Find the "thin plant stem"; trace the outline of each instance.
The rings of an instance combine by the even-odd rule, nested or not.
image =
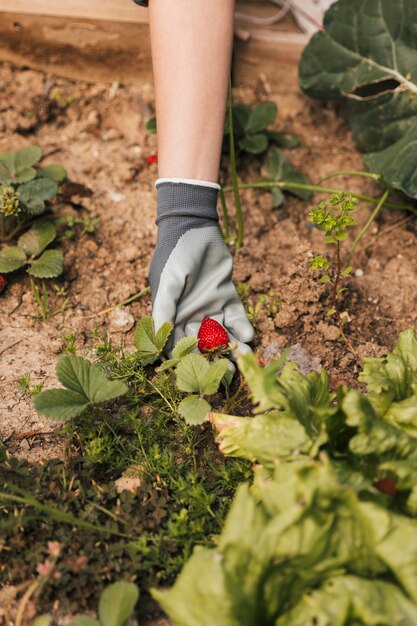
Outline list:
[[[230,224],[227,206],[225,195],[223,189],[222,185],[220,188],[220,199],[222,210],[223,221],[224,237],[227,241],[230,237]]]
[[[229,128],[230,156],[230,162],[232,182],[232,189],[234,194],[237,226],[236,248],[240,249],[243,243],[244,231],[244,224],[239,192],[240,187],[239,186],[237,177],[236,158],[234,138],[233,120],[232,101],[232,91],[231,76],[229,72],[228,97],[228,106]]]
[[[318,185],[290,182],[292,181],[282,181],[278,182],[272,181],[261,181],[253,183],[239,185],[239,189],[271,188],[275,187],[288,190],[295,189],[323,193],[337,193],[346,192],[346,190],[326,187]],[[391,209],[408,211],[417,216],[417,207],[410,205],[399,205],[389,202],[385,202],[385,206]],[[353,192],[348,192],[355,198],[374,204],[378,204],[381,199]],[[224,193],[229,193],[233,191],[233,187],[226,187],[223,189]]]
[[[364,236],[378,215],[384,205],[389,193],[388,188],[379,200],[377,205],[369,218],[364,226],[358,234],[355,239],[350,250],[347,260],[348,265],[350,265],[352,258],[357,246]]]
[[[86,319],[90,319],[110,313],[114,310],[129,304],[139,299],[150,292],[150,287],[145,287],[144,289],[123,301],[115,305],[90,315],[86,316]]]
[[[318,184],[321,184],[327,180],[335,177],[344,176],[356,176],[370,178],[377,182],[381,180],[380,174],[370,173],[372,172],[359,171],[351,170],[345,171],[341,170],[343,171],[338,171],[332,172],[318,181]]]

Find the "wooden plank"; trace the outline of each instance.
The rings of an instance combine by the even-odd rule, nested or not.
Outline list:
[[[0,59],[78,80],[111,82],[119,78],[126,83],[152,79],[151,51],[146,9],[137,6],[130,0],[0,0]],[[255,26],[237,18],[235,25],[236,37],[233,65],[234,84],[240,85],[255,85],[262,74],[276,90],[297,90],[296,70],[302,50],[308,38],[300,33],[294,21],[289,15],[273,26]],[[251,14],[260,17],[267,17],[276,12],[276,8],[269,2],[251,0],[237,0],[237,12]]]
[[[118,80],[128,83],[147,80],[152,81],[152,70],[150,48],[149,29],[147,24],[136,24],[124,22],[113,22],[82,19],[78,20],[51,16],[4,13],[0,15],[0,61],[8,61],[18,66],[24,66],[76,80],[112,82]]]
[[[0,12],[28,15],[35,15],[76,18],[89,19],[94,19],[106,21],[140,23],[147,23],[147,9],[134,4],[133,0],[0,0]]]

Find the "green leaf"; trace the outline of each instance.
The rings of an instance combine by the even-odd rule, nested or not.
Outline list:
[[[345,277],[349,275],[353,270],[353,267],[351,266],[347,266],[341,273],[341,275]]]
[[[265,415],[259,415],[253,418],[241,417],[212,413],[210,421],[219,431],[217,438],[220,450],[225,456],[235,456],[247,459],[252,462],[256,461],[268,468],[272,469],[277,460],[292,457],[298,457],[300,453],[308,454],[313,447],[313,442],[299,422],[281,413],[272,411]]]
[[[254,134],[264,130],[275,121],[277,113],[277,105],[273,102],[268,101],[261,103],[252,109],[247,122],[246,129],[248,133]]]
[[[24,266],[27,260],[25,252],[20,247],[16,246],[8,246],[0,251],[0,273],[6,273],[14,271]]]
[[[53,164],[40,168],[37,172],[37,176],[41,178],[50,178],[56,182],[56,183],[60,183],[67,178],[67,173],[66,169],[62,166],[58,164]]]
[[[169,359],[165,361],[158,367],[156,369],[157,372],[162,372],[167,370],[170,369],[178,364],[179,360],[177,359]]]
[[[206,419],[208,414],[211,410],[211,405],[205,400],[196,395],[190,395],[181,401],[178,407],[178,413],[184,418],[186,423],[190,425],[198,425],[203,423]]]
[[[248,135],[238,140],[238,144],[241,149],[251,154],[259,154],[265,151],[268,147],[268,140],[265,134],[256,134],[252,135]]]
[[[344,98],[348,103],[350,120],[354,137],[359,147],[364,153],[364,162],[370,170],[381,175],[390,186],[403,191],[411,197],[417,197],[417,152],[415,148],[417,137],[417,43],[412,26],[415,22],[415,0],[404,0],[400,3],[386,1],[340,0],[327,11],[324,21],[324,31],[316,34],[305,49],[300,64],[300,80],[302,88],[310,95],[317,98]]]
[[[31,626],[49,626],[52,622],[52,616],[49,614],[45,614],[38,617],[32,622]]]
[[[176,369],[177,387],[182,391],[201,394],[205,378],[210,369],[210,366],[206,358],[198,354],[191,353],[185,356],[179,363]]]
[[[277,383],[277,376],[278,372],[282,367],[288,355],[288,350],[286,350],[277,361],[274,361],[265,367],[261,367],[258,363],[256,357],[253,353],[248,353],[244,355],[239,355],[238,360],[239,368],[243,375],[250,389],[253,399],[257,406],[256,412],[263,412],[269,409],[274,408],[281,407],[283,402],[283,397],[280,389]]]
[[[417,342],[414,330],[410,329],[401,333],[395,348],[391,353],[384,357],[380,358],[363,358],[363,370],[359,376],[359,380],[367,385],[368,390],[376,394],[380,394],[387,391],[391,396],[391,400],[398,401],[405,400],[413,394],[417,392]]]
[[[56,367],[57,378],[66,389],[45,390],[34,397],[34,407],[42,415],[56,419],[61,419],[78,415],[90,404],[96,404],[109,401],[127,393],[127,386],[121,381],[109,380],[101,367],[75,355],[65,355],[60,358]]]
[[[39,162],[42,156],[42,151],[40,147],[34,146],[30,146],[19,150],[15,153],[14,162],[17,173],[30,167]]]
[[[282,151],[276,146],[270,146],[265,159],[265,163],[262,169],[262,173],[265,179],[274,181],[275,182],[290,182],[298,184],[309,184],[309,180],[307,176],[295,170]],[[308,200],[312,196],[312,191],[301,189],[294,189],[289,186],[283,188],[304,200]]]
[[[197,338],[192,336],[188,336],[183,338],[177,343],[173,349],[172,354],[174,358],[179,360],[194,350],[197,346],[198,342]]]
[[[59,276],[63,271],[63,253],[59,250],[46,250],[39,258],[32,262],[27,271],[31,275],[37,278],[51,278]]]
[[[266,134],[269,140],[277,144],[277,146],[290,149],[300,146],[300,139],[298,135],[294,133],[287,132],[275,131],[266,130]]]
[[[169,590],[160,590],[152,589],[151,595],[168,615],[172,624],[176,626],[212,626],[216,624],[223,626],[240,626],[231,615],[231,605],[225,585],[225,578],[219,554],[213,550],[197,547],[184,567],[173,588]]]
[[[145,126],[149,133],[154,134],[156,134],[157,130],[156,123],[156,117],[152,117],[154,118],[150,118],[146,123]]]
[[[242,137],[246,135],[248,122],[251,114],[251,107],[243,103],[237,103],[233,105],[232,113],[233,117],[233,124],[234,134],[238,137]],[[229,131],[229,124],[228,115],[226,115],[225,126],[227,130],[227,134]]]
[[[144,365],[151,364],[157,360],[165,345],[168,337],[173,327],[171,322],[167,322],[163,324],[156,334],[152,317],[148,316],[144,316],[137,325],[135,332],[135,337],[134,341],[137,351],[138,356]]]
[[[222,359],[212,364],[203,376],[201,382],[200,393],[204,395],[211,395],[215,394],[218,390],[221,382],[226,373],[229,371],[229,361],[226,359]]]
[[[170,322],[166,322],[157,330],[155,337],[155,344],[158,351],[161,352],[165,346],[169,336],[173,328],[173,324]]]
[[[84,394],[65,389],[52,389],[43,391],[38,394],[34,397],[33,404],[35,409],[39,414],[49,418],[57,420],[70,419],[79,415],[89,406],[89,400]]]
[[[272,187],[271,192],[271,197],[272,205],[273,207],[277,207],[281,205],[284,201],[285,197],[284,194],[280,188],[276,187]]]
[[[99,603],[99,615],[102,626],[122,626],[128,618],[133,612],[139,596],[138,588],[132,583],[120,581],[110,585],[105,588],[101,595]]]
[[[31,181],[19,186],[18,193],[19,199],[25,206],[28,213],[34,215],[38,215],[44,212],[45,208],[45,201],[52,199],[56,196],[58,187],[56,182],[49,178],[40,178]]]
[[[82,616],[78,618],[77,618],[71,622],[70,622],[69,626],[102,626],[100,622],[97,620],[93,618],[86,616]]]
[[[320,282],[323,283],[329,283],[330,281],[331,280],[329,275],[324,275],[320,278]]]
[[[35,223],[27,232],[18,239],[18,246],[23,249],[28,257],[37,256],[56,238],[56,229],[53,223],[45,221]]]

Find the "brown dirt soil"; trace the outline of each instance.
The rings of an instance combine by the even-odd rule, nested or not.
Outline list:
[[[130,86],[82,84],[3,64],[0,69],[3,92],[0,123],[0,151],[14,150],[34,143],[42,147],[46,163],[59,162],[67,168],[70,180],[84,187],[66,190],[71,198],[58,201],[53,208],[54,215],[75,215],[101,219],[94,233],[59,242],[65,252],[65,271],[62,278],[48,283],[52,314],[47,321],[41,321],[25,272],[12,278],[0,301],[0,355],[1,361],[0,434],[12,452],[33,462],[65,454],[65,443],[54,424],[35,415],[30,396],[19,387],[16,380],[29,373],[31,384],[44,382],[46,388],[54,385],[54,366],[68,333],[75,333],[78,350],[89,351],[92,330],[107,330],[113,342],[132,346],[134,322],[150,312],[151,300],[148,294],[122,311],[106,315],[94,315],[147,287],[146,275],[156,237],[154,222],[156,165],[148,165],[146,157],[156,152],[156,137],[145,130],[145,123],[154,111],[153,86],[148,83]],[[416,324],[417,293],[415,289],[417,228],[415,218],[401,212],[385,210],[367,235],[354,259],[354,269],[360,271],[352,277],[344,306],[351,319],[348,332],[358,356],[353,355],[339,338],[325,311],[330,304],[327,287],[318,284],[307,263],[312,252],[322,251],[322,234],[309,226],[307,217],[311,204],[289,196],[282,208],[272,209],[269,192],[249,189],[242,194],[246,230],[245,245],[235,256],[235,280],[250,284],[250,298],[255,304],[258,296],[272,290],[281,303],[276,316],[263,309],[256,320],[257,334],[254,347],[260,354],[299,344],[319,363],[328,368],[335,384],[341,381],[352,382],[363,355],[377,355],[393,347],[399,332]],[[258,89],[236,88],[234,98],[254,105],[260,98],[275,100],[280,110],[275,127],[300,134],[301,146],[288,153],[292,163],[316,181],[334,170],[362,169],[361,158],[355,149],[342,106],[312,101],[298,92],[260,94]],[[330,180],[330,185],[376,195],[382,192],[368,179]],[[238,166],[242,182],[259,180],[259,160],[243,158]],[[363,202],[357,218],[363,225],[371,211]],[[68,301],[64,311],[60,312],[64,299],[53,287],[64,287]]]

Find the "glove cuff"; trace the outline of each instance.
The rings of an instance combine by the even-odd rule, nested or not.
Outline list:
[[[200,218],[211,220],[218,221],[217,206],[218,193],[220,186],[214,183],[189,179],[157,179],[156,184],[158,195],[157,217],[156,222],[158,224],[163,220],[167,218]]]

